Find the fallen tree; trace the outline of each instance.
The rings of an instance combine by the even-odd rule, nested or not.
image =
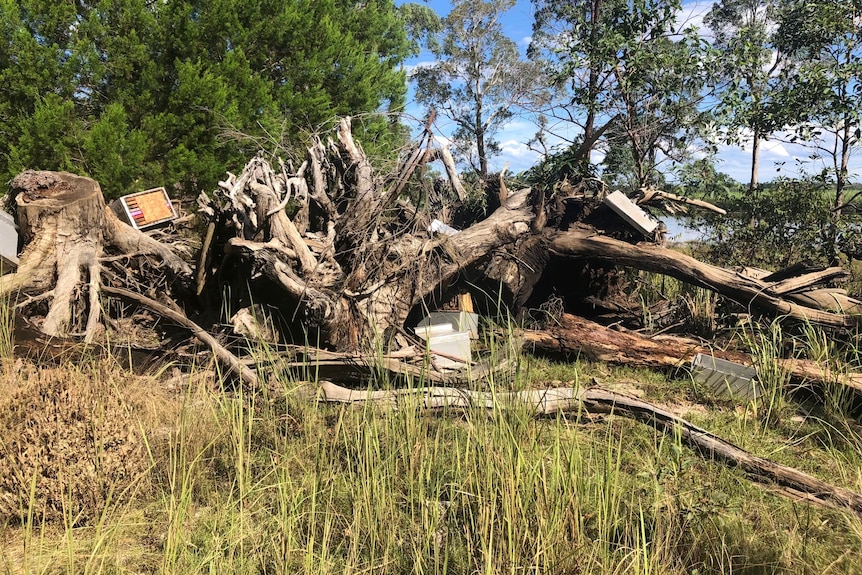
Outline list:
[[[756,360],[749,354],[738,351],[720,349],[690,338],[671,335],[644,336],[634,332],[614,330],[584,318],[569,314],[563,314],[543,330],[526,330],[520,333],[524,348],[527,352],[580,357],[616,364],[665,370],[687,368],[696,354],[700,353],[745,365],[752,365]],[[795,358],[777,358],[778,366],[792,376],[794,385],[813,384],[819,386],[837,384],[845,386],[857,394],[862,395],[862,373],[838,373],[813,361]]]
[[[811,288],[847,274],[841,268],[832,268],[771,282],[755,278],[735,271],[704,263],[685,254],[654,245],[633,244],[601,236],[586,236],[583,232],[565,233],[554,234],[549,243],[550,251],[559,256],[600,260],[609,263],[667,275],[696,286],[712,290],[749,308],[764,310],[786,318],[839,328],[851,328],[858,325],[862,303],[854,299],[841,296],[832,290],[833,298],[814,298],[807,294]]]
[[[403,327],[410,311],[433,292],[443,292],[467,268],[528,233],[532,215],[526,190],[512,194],[497,211],[454,236],[429,230],[430,218],[423,217],[415,207],[397,194],[402,187],[397,183],[387,188],[385,181],[377,176],[351,133],[349,118],[339,122],[336,142],[315,141],[301,167],[290,175],[285,168],[277,174],[261,156],[252,160],[239,176],[229,176],[213,199],[202,197],[200,201],[224,246],[211,248],[221,253],[208,273],[209,277],[238,277],[241,285],[249,277],[266,277],[279,294],[275,296],[287,318],[299,319],[304,331],[319,330],[316,345],[347,351],[374,346]],[[261,289],[251,297],[257,301],[268,298]],[[291,218],[286,211],[289,206],[295,211]]]
[[[612,414],[636,420],[669,435],[678,435],[683,442],[706,458],[714,459],[739,468],[755,481],[765,485],[778,487],[780,492],[795,499],[802,498],[806,501],[850,512],[857,518],[862,519],[862,495],[825,482],[800,471],[754,455],[660,407],[638,399],[599,388],[554,388],[505,393],[499,392],[481,392],[455,388],[438,387],[376,391],[354,391],[323,381],[309,389],[322,401],[337,403],[358,404],[371,403],[384,410],[409,409],[437,410],[442,409],[526,409],[537,417],[562,413],[579,414],[583,412]]]
[[[427,162],[442,160],[456,204],[466,194],[445,148],[418,145],[407,154],[400,169],[388,178],[377,174],[353,136],[349,119],[341,120],[332,139],[315,139],[298,169],[280,162],[276,169],[259,153],[239,175],[229,173],[215,194],[198,198],[206,228],[191,292],[191,269],[171,248],[120,222],[104,204],[97,182],[66,173],[26,172],[12,182],[24,246],[18,273],[0,278],[0,294],[15,294],[43,333],[53,336],[81,336],[91,342],[111,318],[102,313],[111,306],[100,294],[115,295],[152,309],[151,301],[188,320],[182,309],[199,304],[185,298],[192,292],[205,297],[202,316],[211,318],[193,329],[201,338],[217,313],[264,301],[273,310],[290,343],[324,348],[348,355],[326,359],[332,366],[411,345],[405,322],[431,300],[441,301],[469,275],[471,286],[481,285],[492,301],[507,304],[513,316],[529,300],[537,284],[570,298],[553,314],[567,322],[571,333],[561,335],[557,326],[528,336],[537,347],[599,346],[600,325],[577,330],[573,319],[558,315],[575,299],[616,305],[593,291],[616,265],[665,274],[717,292],[753,310],[841,329],[855,327],[862,304],[831,285],[847,275],[841,268],[815,270],[799,267],[772,274],[755,270],[737,271],[710,265],[659,245],[635,241],[644,238],[580,186],[510,192],[501,178],[491,194],[501,207],[457,232],[434,218],[452,210],[417,207],[406,192],[411,175]],[[643,343],[628,342],[617,356],[651,365],[662,353],[676,363],[690,361],[690,352],[638,349]],[[569,286],[568,268],[593,266],[590,285]],[[653,190],[641,200],[697,206],[701,203]],[[562,263],[564,276],[548,278],[542,273],[552,259]],[[818,369],[797,361],[792,369],[812,380]],[[607,333],[607,341],[625,342],[623,334]],[[857,389],[862,383],[846,376],[846,384]]]

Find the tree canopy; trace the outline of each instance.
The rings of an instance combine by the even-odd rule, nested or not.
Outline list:
[[[460,156],[469,162],[474,170],[483,177],[488,175],[488,159],[499,152],[499,145],[494,136],[519,108],[534,100],[541,92],[541,74],[538,66],[521,58],[517,44],[502,33],[501,15],[515,4],[514,0],[456,0],[450,13],[442,22],[441,29],[429,44],[438,61],[432,65],[418,69],[414,76],[418,88],[417,93],[418,100],[427,107],[443,114],[455,123],[453,141]]]
[[[778,73],[785,61],[783,54],[776,49],[774,34],[777,23],[778,0],[723,0],[714,4],[704,21],[714,35],[713,45],[717,49],[714,58],[718,101],[715,112],[724,128],[724,140],[730,143],[737,143],[750,136],[752,146],[751,173],[748,187],[753,190],[757,187],[759,174],[759,158],[761,142],[780,126],[780,120],[772,116],[772,99],[777,91]]]
[[[533,58],[544,62],[559,91],[561,102],[554,111],[582,129],[582,141],[577,143],[588,162],[590,154],[602,137],[610,148],[608,167],[612,171],[621,166],[629,166],[633,188],[657,183],[660,152],[666,157],[678,157],[688,150],[685,133],[698,125],[699,101],[705,78],[703,67],[706,46],[698,37],[695,30],[680,30],[677,19],[682,4],[678,1],[652,0],[633,2],[626,0],[534,0],[536,15],[530,52]]]
[[[264,143],[294,142],[336,116],[402,109],[407,85],[401,65],[413,49],[400,11],[391,0],[370,0],[360,4],[346,0],[173,0],[164,3],[145,0],[104,0],[56,3],[43,0],[0,0],[0,79],[5,87],[0,96],[0,169],[7,178],[25,168],[70,170],[97,178],[110,196],[152,184],[178,185],[189,192],[213,186],[219,175]],[[387,142],[401,134],[401,129],[379,116],[361,124],[360,131],[367,142]]]
[[[466,166],[486,175],[502,129],[525,104],[546,133],[562,122],[567,125],[568,158],[588,167],[594,148],[602,152],[605,177],[635,187],[662,182],[661,161],[684,162],[708,112],[729,145],[753,139],[750,187],[756,187],[760,141],[788,131],[828,162],[825,174],[837,184],[833,208],[839,213],[850,174],[849,159],[859,145],[862,44],[859,0],[719,0],[714,3],[702,30],[683,29],[681,0],[532,0],[535,18],[528,62],[501,24],[516,0],[457,0],[441,19],[426,4],[395,4],[395,0],[169,0],[96,0],[90,1],[0,0],[0,171],[7,179],[25,168],[67,170],[95,177],[110,196],[160,184],[190,192],[211,188],[224,171],[241,163],[258,149],[298,144],[338,116],[354,115],[356,135],[370,153],[392,150],[407,134],[397,114],[403,110],[408,90],[404,62],[418,51],[423,37],[436,62],[416,68],[416,100],[453,121],[450,135]],[[557,88],[557,100],[546,106],[547,87]]]

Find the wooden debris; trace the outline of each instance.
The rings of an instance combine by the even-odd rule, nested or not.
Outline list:
[[[757,308],[788,318],[836,328],[851,328],[859,325],[859,317],[825,310],[821,308],[804,305],[783,296],[789,281],[770,283],[723,268],[704,263],[684,254],[658,246],[640,244],[636,245],[606,237],[584,237],[581,233],[564,233],[555,234],[550,243],[550,249],[553,254],[568,257],[592,258],[615,264],[663,274],[679,279],[687,283],[715,291],[747,307]],[[828,273],[810,275],[791,290],[809,286],[835,278],[835,271]]]
[[[384,410],[411,409],[529,409],[535,416],[544,416],[560,413],[604,413],[630,418],[650,426],[669,435],[679,436],[684,443],[706,458],[716,460],[741,469],[752,480],[768,486],[774,485],[798,493],[805,494],[806,498],[832,508],[850,512],[857,518],[862,518],[862,495],[827,483],[798,470],[754,455],[666,410],[642,400],[599,388],[580,389],[574,388],[554,388],[516,392],[481,392],[449,387],[439,387],[377,391],[355,391],[322,380],[318,387],[320,400],[328,402],[355,404],[372,403]]]
[[[178,279],[184,283],[191,275],[191,269],[172,249],[124,223],[106,206],[98,183],[91,179],[64,172],[47,172],[25,171],[12,181],[11,191],[16,199],[19,224],[24,246],[16,273],[0,277],[0,296],[13,295],[48,299],[48,308],[39,328],[46,335],[63,337],[79,335],[86,341],[93,341],[103,329],[100,295],[105,283],[103,276],[116,277],[122,272],[127,283],[136,283],[127,266],[118,266],[118,255],[126,259],[145,257],[158,261]],[[153,273],[148,282],[150,289],[168,281],[163,271]]]
[[[667,335],[647,337],[631,332],[614,330],[578,316],[565,314],[555,320],[554,324],[543,330],[527,330],[520,333],[526,351],[587,357],[593,360],[625,365],[663,369],[679,369],[688,367],[696,354],[701,353],[745,365],[752,365],[752,358],[747,354],[710,348],[702,343],[689,338]],[[821,385],[836,384],[846,386],[856,394],[862,394],[862,373],[837,373],[813,361],[798,359],[780,359],[779,363],[793,378],[794,385],[807,384]]]
[[[637,205],[644,205],[652,203],[661,203],[666,209],[668,205],[673,205],[678,206],[670,212],[685,211],[685,209],[680,207],[689,205],[715,212],[721,215],[726,215],[726,210],[706,201],[697,199],[680,196],[653,188],[642,188],[636,201]]]
[[[388,190],[352,137],[350,119],[343,119],[337,128],[337,140],[313,145],[301,170],[310,167],[312,182],[307,194],[294,195],[290,201],[300,203],[299,212],[307,208],[317,214],[303,235],[283,208],[288,181],[301,176],[274,172],[262,155],[252,159],[238,177],[229,177],[208,203],[210,221],[217,223],[231,222],[232,229],[217,229],[215,235],[223,239],[219,251],[228,256],[206,273],[235,278],[239,289],[248,284],[245,269],[264,276],[283,293],[275,300],[286,317],[299,322],[306,331],[319,330],[319,344],[348,352],[372,347],[394,329],[401,329],[410,311],[434,290],[444,290],[463,269],[489,257],[497,249],[527,235],[532,214],[527,203],[529,190],[512,193],[506,204],[485,219],[460,232],[455,242],[444,236],[432,236],[425,229],[403,224],[415,218],[415,209],[401,218],[397,212],[385,213],[386,205],[402,206],[392,200],[400,188],[398,184]],[[251,293],[252,301],[265,301],[266,294]]]
[[[237,375],[248,387],[259,388],[260,381],[256,373],[243,364],[235,355],[222,345],[208,332],[192,321],[183,313],[145,296],[126,289],[105,286],[103,289],[105,293],[126,299],[135,302],[176,323],[180,326],[187,329],[197,338],[210,347],[214,355],[221,365],[226,368],[228,372]]]

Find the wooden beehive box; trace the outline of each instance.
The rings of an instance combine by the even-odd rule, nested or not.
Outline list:
[[[136,229],[144,229],[176,219],[177,214],[164,187],[160,187],[128,195],[120,198],[121,205],[129,223]]]

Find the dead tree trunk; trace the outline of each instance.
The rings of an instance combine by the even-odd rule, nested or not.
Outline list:
[[[552,238],[549,247],[553,254],[568,257],[589,258],[671,276],[687,283],[715,291],[747,307],[757,308],[788,318],[836,328],[851,328],[859,325],[859,316],[851,313],[861,309],[860,302],[835,292],[831,301],[819,296],[816,300],[807,294],[812,287],[845,272],[833,268],[820,272],[774,282],[768,282],[738,273],[734,271],[704,263],[684,254],[658,246],[648,245],[635,245],[606,237],[586,237],[578,233],[561,233]],[[836,313],[829,310],[835,307],[842,307],[837,311],[850,313]],[[808,307],[814,303],[818,307]]]
[[[82,336],[89,342],[102,330],[102,308],[100,297],[103,274],[107,272],[103,259],[107,252],[129,256],[146,255],[161,261],[174,275],[186,277],[191,273],[190,267],[166,246],[121,222],[105,204],[99,185],[94,180],[64,172],[44,172],[26,171],[11,182],[11,192],[15,194],[20,232],[24,245],[17,273],[0,277],[0,296],[18,297],[23,306],[47,302],[47,310],[39,326],[42,332],[51,336]]]
[[[710,348],[693,339],[667,335],[645,337],[636,333],[617,331],[580,317],[565,313],[546,329],[525,331],[521,335],[525,350],[550,354],[581,355],[596,361],[658,369],[675,369],[687,367],[697,353],[701,353],[747,365],[753,364],[751,356],[742,352],[724,351]],[[837,384],[845,386],[862,397],[862,373],[837,373],[810,360],[796,359],[779,359],[780,367],[788,372],[797,384],[812,383],[816,385]]]

